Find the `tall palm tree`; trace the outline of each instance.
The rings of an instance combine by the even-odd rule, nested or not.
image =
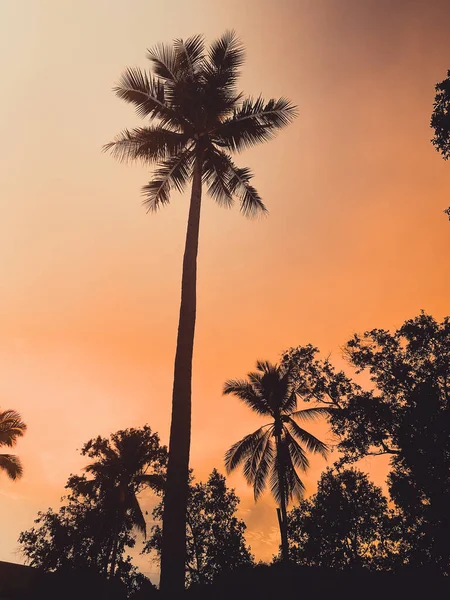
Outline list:
[[[287,562],[289,555],[287,529],[287,505],[294,496],[300,500],[304,492],[304,485],[298,474],[297,468],[305,472],[310,465],[305,451],[319,453],[326,458],[328,451],[327,445],[301,427],[298,422],[312,420],[329,412],[327,408],[313,407],[297,411],[298,391],[293,372],[288,368],[267,362],[257,361],[256,371],[249,373],[246,380],[230,380],[225,383],[223,393],[227,395],[232,394],[261,416],[267,417],[272,420],[233,445],[225,454],[225,465],[229,473],[243,463],[243,472],[248,484],[253,485],[255,501],[259,498],[269,481],[272,494],[279,506],[277,510],[281,537],[282,559]]]
[[[13,447],[16,443],[18,438],[24,435],[26,430],[26,426],[19,413],[13,410],[6,410],[0,413],[0,446]],[[16,455],[8,454],[0,454],[0,469],[4,471],[10,479],[15,480],[21,477],[23,473],[23,468],[20,460]]]
[[[136,160],[156,166],[152,179],[143,189],[144,203],[151,212],[169,203],[171,190],[182,192],[191,181],[191,194],[183,265],[181,297],[174,375],[167,483],[164,502],[163,533],[161,561],[161,589],[170,593],[183,590],[186,552],[186,516],[190,443],[192,362],[196,312],[196,280],[202,184],[206,184],[210,196],[221,206],[231,207],[237,197],[243,215],[265,213],[266,209],[257,191],[251,184],[252,173],[250,169],[237,167],[229,154],[271,139],[277,130],[290,123],[297,110],[286,98],[268,100],[244,98],[236,86],[244,58],[243,46],[233,32],[227,32],[207,49],[202,36],[197,35],[186,40],[175,40],[172,46],[158,45],[147,52],[153,71],[145,72],[137,68],[127,68],[115,90],[116,94],[125,101],[135,105],[138,115],[149,120],[151,124],[123,132],[104,148],[121,161]]]
[[[83,449],[83,453],[98,458],[84,469],[94,477],[85,482],[86,490],[100,494],[103,515],[99,527],[99,542],[108,537],[108,549],[105,560],[104,573],[110,577],[114,576],[117,561],[119,534],[127,521],[146,537],[146,522],[138,498],[139,493],[149,486],[155,491],[162,491],[164,479],[162,473],[166,460],[166,449],[159,446],[159,438],[147,426],[140,430],[136,429],[120,431],[111,436],[111,441],[100,437],[88,443]]]

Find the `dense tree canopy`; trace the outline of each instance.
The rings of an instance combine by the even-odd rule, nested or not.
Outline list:
[[[87,442],[80,453],[94,460],[85,469],[92,477],[71,475],[66,485],[67,495],[62,499],[63,503],[57,512],[50,509],[44,513],[39,513],[33,528],[20,534],[19,542],[23,553],[31,566],[40,567],[46,571],[59,571],[63,569],[88,570],[104,576],[114,577],[125,583],[130,591],[134,589],[142,579],[126,554],[126,550],[135,546],[134,527],[145,533],[145,520],[138,503],[138,494],[148,487],[161,491],[167,452],[159,443],[159,437],[147,425],[142,428],[122,430],[112,434],[110,438],[98,437]]]
[[[436,85],[436,93],[433,112],[431,119],[431,126],[435,131],[432,142],[436,149],[443,157],[446,161],[450,155],[450,69],[447,73],[447,78]],[[448,216],[450,221],[450,207],[444,211]]]
[[[390,536],[391,528],[387,500],[383,495],[381,489],[372,484],[366,474],[354,469],[335,471],[327,468],[319,481],[317,493],[294,508],[288,515],[288,527],[291,546],[291,557],[294,561],[304,565],[325,567],[339,570],[354,567],[365,567],[374,569],[387,568],[390,557],[395,551],[395,544]]]
[[[311,346],[292,349],[285,353],[284,360],[295,366],[303,397],[306,401],[313,399],[331,407],[330,422],[342,455],[340,463],[353,462],[367,455],[388,454],[390,458],[389,491],[403,517],[410,535],[409,558],[417,565],[436,564],[444,573],[449,571],[449,547],[447,541],[450,525],[447,507],[450,503],[450,438],[449,434],[450,412],[449,398],[450,382],[450,321],[447,317],[440,323],[427,314],[422,314],[407,321],[395,332],[376,329],[353,337],[345,347],[348,360],[358,373],[367,372],[375,389],[365,390],[353,382],[342,372],[336,372],[328,360],[321,361],[316,358],[317,350]]]
[[[211,583],[221,574],[243,567],[253,565],[253,559],[250,550],[245,541],[244,534],[246,527],[243,521],[237,518],[236,513],[239,504],[239,500],[234,491],[226,487],[226,479],[217,470],[213,470],[206,483],[195,483],[191,481],[189,495],[187,522],[187,550],[186,581],[187,585]],[[144,548],[144,552],[156,551],[159,556],[161,547],[161,528],[159,523],[153,527],[152,533]],[[162,513],[162,503],[155,508],[153,515],[154,519],[160,520]]]

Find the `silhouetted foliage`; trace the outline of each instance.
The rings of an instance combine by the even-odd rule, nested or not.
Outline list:
[[[336,372],[328,361],[316,360],[317,350],[310,346],[293,349],[284,354],[284,361],[297,368],[297,377],[303,399],[322,402],[331,407],[330,418],[331,427],[339,440],[338,447],[343,456],[340,464],[356,461],[364,456],[386,454],[391,456],[391,470],[388,480],[390,494],[402,515],[405,546],[404,553],[411,565],[437,565],[442,572],[447,573],[449,569],[449,553],[448,534],[450,527],[448,508],[450,504],[450,411],[449,400],[450,378],[450,321],[446,317],[440,324],[429,315],[423,313],[407,322],[393,333],[378,328],[361,335],[355,335],[347,344],[345,350],[348,359],[358,372],[368,372],[375,389],[367,392],[341,372]]]
[[[0,446],[13,447],[16,443],[18,438],[24,435],[26,430],[26,426],[21,417],[15,410],[5,410],[0,413]],[[2,453],[0,456],[0,470],[4,471],[10,479],[15,480],[21,477],[23,473],[23,468],[20,459],[15,455]]]
[[[88,442],[83,447],[81,453],[95,460],[85,469],[94,477],[89,479],[85,476],[71,475],[66,485],[68,491],[58,512],[51,509],[44,513],[40,512],[33,528],[20,534],[19,541],[22,551],[30,565],[48,571],[72,570],[87,571],[124,582],[130,593],[139,588],[145,578],[132,565],[130,557],[125,555],[126,549],[134,547],[136,542],[133,527],[145,533],[145,522],[138,500],[139,493],[149,487],[161,490],[166,458],[166,449],[160,446],[158,435],[146,426],[140,429],[130,429],[119,431],[108,439],[99,437]]]
[[[224,394],[233,394],[259,415],[270,418],[271,422],[264,425],[232,446],[225,455],[225,464],[229,472],[243,464],[243,471],[248,483],[253,486],[256,501],[269,481],[272,494],[280,507],[278,514],[282,544],[282,560],[288,560],[287,522],[286,507],[293,497],[301,499],[305,488],[296,470],[306,471],[310,464],[305,450],[327,456],[327,446],[299,425],[298,421],[311,421],[329,412],[326,408],[318,407],[297,410],[297,399],[298,387],[295,372],[291,370],[287,364],[280,366],[258,360],[256,372],[249,373],[246,380],[228,380],[224,386]]]
[[[436,149],[443,157],[446,161],[450,155],[450,69],[447,73],[447,78],[436,85],[436,94],[434,104],[434,108],[431,119],[431,126],[435,132],[432,142]],[[450,207],[444,211],[448,216],[450,221]]]
[[[374,569],[389,569],[398,550],[391,536],[391,517],[386,499],[383,495],[381,489],[369,481],[367,475],[355,469],[349,469],[338,471],[327,469],[322,475],[318,485],[318,492],[288,513],[288,528],[292,559],[302,565],[324,567],[338,570],[357,567],[364,567]]]
[[[436,85],[436,92],[433,113],[431,119],[431,126],[435,132],[432,142],[438,152],[440,152],[446,161],[450,156],[450,69],[447,73],[447,78]]]
[[[187,548],[186,581],[187,586],[198,584],[212,583],[220,574],[225,574],[242,567],[253,565],[253,558],[244,538],[245,526],[244,522],[235,516],[240,501],[233,490],[226,487],[226,478],[214,469],[206,483],[196,483],[191,479],[189,491],[187,518]],[[156,551],[160,556],[162,532],[161,528],[159,523],[152,528],[152,533],[144,548],[144,552]],[[161,502],[153,511],[153,518],[160,521],[162,516],[163,506]]]
[[[291,122],[296,113],[295,107],[285,98],[269,100],[246,98],[236,88],[244,58],[243,46],[233,32],[227,32],[206,48],[202,35],[174,40],[172,45],[159,44],[147,51],[152,69],[149,73],[138,68],[127,68],[115,89],[117,96],[136,107],[137,114],[152,124],[124,131],[104,147],[121,161],[136,160],[156,167],[151,180],[143,189],[144,203],[151,212],[169,203],[172,190],[183,192],[191,181],[191,196],[183,266],[181,301],[174,374],[172,413],[163,529],[161,587],[169,593],[180,593],[183,587],[186,553],[185,540],[190,448],[192,363],[196,313],[196,277],[202,187],[205,183],[209,194],[220,206],[231,207],[236,198],[244,215],[263,214],[266,209],[257,191],[251,183],[253,175],[250,169],[235,166],[231,154],[271,139],[277,131]]]

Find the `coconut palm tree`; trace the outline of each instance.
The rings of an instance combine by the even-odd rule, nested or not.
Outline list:
[[[287,512],[287,505],[294,496],[301,500],[305,487],[296,470],[306,471],[310,464],[305,451],[318,453],[326,458],[328,451],[327,445],[301,427],[298,422],[312,420],[329,412],[327,408],[315,407],[297,410],[298,392],[293,371],[288,368],[267,362],[257,361],[256,371],[249,373],[246,380],[230,380],[225,383],[223,393],[227,395],[232,394],[241,400],[254,411],[262,416],[270,418],[269,422],[233,445],[225,454],[225,463],[228,473],[242,464],[244,476],[249,484],[253,486],[255,501],[259,498],[269,481],[272,494],[279,506],[277,510],[281,536],[282,556],[283,561],[288,561]]]
[[[221,206],[231,207],[235,199],[239,201],[241,212],[247,216],[267,212],[262,199],[251,184],[252,174],[250,169],[236,166],[230,154],[273,138],[277,130],[290,123],[295,115],[296,109],[286,98],[264,101],[261,97],[245,99],[236,87],[244,57],[243,46],[233,32],[227,32],[207,49],[202,36],[197,35],[186,40],[175,40],[172,46],[159,45],[149,50],[148,55],[152,68],[150,72],[128,67],[115,89],[118,97],[135,106],[139,116],[148,119],[149,125],[124,131],[104,147],[121,161],[136,160],[156,166],[151,181],[143,187],[144,203],[151,212],[169,203],[171,190],[182,192],[191,182],[191,195],[183,264],[181,301],[174,372],[168,470],[164,506],[161,564],[161,589],[172,594],[183,589],[186,549],[186,515],[190,443],[192,362],[196,313],[196,280],[200,214],[203,183],[212,198]]]
[[[99,542],[108,538],[108,549],[105,560],[104,573],[110,577],[114,576],[117,560],[119,533],[128,522],[146,537],[146,522],[137,496],[147,487],[161,493],[164,481],[163,474],[166,462],[166,448],[159,445],[159,438],[147,425],[140,429],[131,429],[120,431],[112,435],[110,440],[99,437],[87,443],[81,453],[97,459],[85,468],[86,472],[93,475],[93,479],[85,480],[84,485],[87,493],[97,493],[101,500],[102,515],[98,533]]]
[[[16,443],[18,438],[24,435],[26,430],[26,426],[19,413],[13,410],[6,410],[0,413],[0,446],[13,447]],[[16,455],[8,454],[0,454],[0,469],[4,471],[10,479],[15,480],[21,477],[23,473],[23,468],[20,460]]]

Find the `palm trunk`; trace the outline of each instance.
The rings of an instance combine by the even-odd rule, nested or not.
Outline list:
[[[181,301],[175,361],[172,403],[172,416],[170,434],[166,489],[164,497],[163,528],[161,558],[161,590],[171,599],[184,591],[186,552],[186,515],[188,492],[188,477],[191,425],[191,391],[193,350],[196,314],[196,281],[202,182],[202,160],[201,155],[198,150],[195,162],[183,265]]]
[[[289,547],[288,542],[287,519],[286,497],[285,476],[285,465],[283,453],[283,448],[281,444],[281,436],[277,434],[277,450],[279,461],[278,474],[278,478],[280,494],[280,507],[277,511],[281,538],[281,552],[282,562],[285,563],[289,562]]]

